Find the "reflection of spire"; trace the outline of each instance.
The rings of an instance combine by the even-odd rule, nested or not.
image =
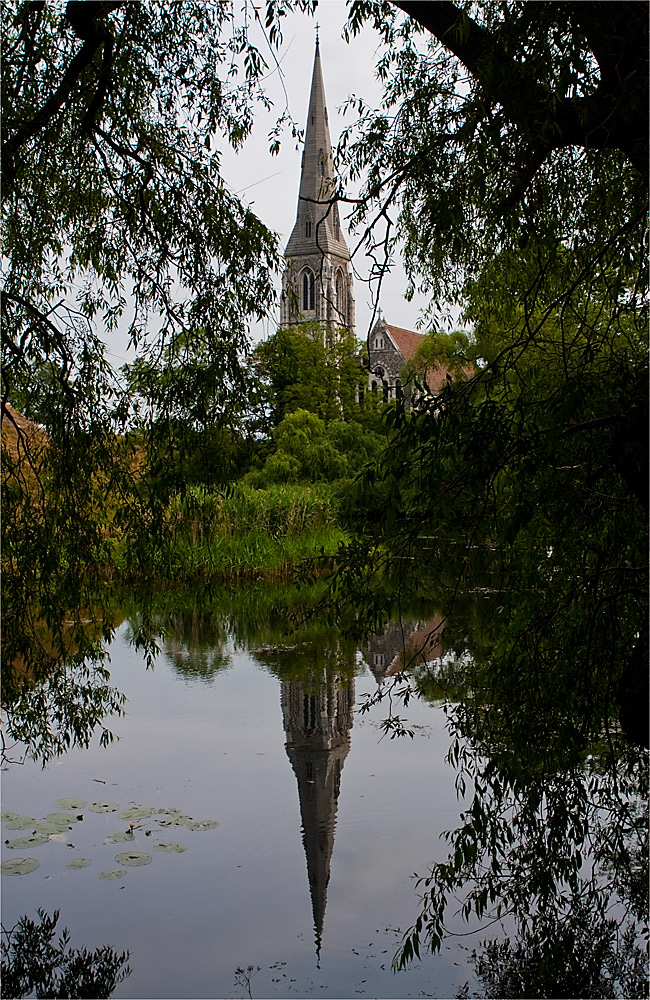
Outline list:
[[[303,837],[315,930],[317,959],[319,963],[340,785],[340,776],[350,745],[350,730],[353,723],[354,681],[343,682],[337,678],[316,694],[307,693],[301,683],[283,681],[281,696],[287,753],[297,777]]]

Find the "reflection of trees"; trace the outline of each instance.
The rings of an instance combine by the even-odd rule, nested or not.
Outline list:
[[[562,771],[533,773],[528,762],[486,763],[477,756],[471,742],[456,740],[450,752],[450,760],[459,767],[459,784],[474,785],[469,807],[461,816],[462,825],[448,836],[450,847],[448,861],[434,865],[429,875],[419,881],[424,890],[421,915],[405,937],[397,964],[405,964],[419,949],[421,941],[436,951],[449,931],[448,921],[454,900],[459,900],[462,917],[483,926],[507,916],[516,921],[516,942],[489,946],[476,967],[491,996],[614,996],[620,993],[596,992],[601,977],[619,976],[638,984],[642,966],[637,934],[647,919],[648,828],[646,807],[648,784],[647,762],[640,750],[606,747],[599,754]],[[583,992],[576,992],[575,949],[584,946],[595,964],[589,974],[581,971]],[[498,992],[515,984],[518,976],[524,978],[523,992]],[[568,992],[554,992],[560,983]]]
[[[39,908],[39,924],[24,915],[10,931],[2,930],[2,965],[3,997],[21,998],[34,994],[38,997],[66,997],[107,998],[111,996],[117,985],[129,976],[131,971],[127,964],[129,952],[117,953],[111,946],[102,946],[91,952],[84,948],[69,948],[69,933],[65,928],[58,940],[54,941],[59,914],[56,910],[52,917]]]
[[[195,607],[190,610],[178,611],[168,616],[165,622],[165,638],[163,648],[167,658],[177,672],[185,676],[210,682],[218,671],[230,665],[230,656],[225,650],[227,635],[222,621],[211,616],[202,614]]]
[[[542,917],[534,933],[525,933],[513,943],[507,939],[487,942],[483,953],[473,955],[477,976],[483,987],[482,992],[469,993],[467,986],[459,995],[460,999],[471,996],[508,1000],[512,998],[548,998],[552,1000],[580,998],[627,998],[647,996],[647,956],[635,941],[634,929],[630,924],[623,930],[603,912],[596,912],[582,903],[573,908],[571,923],[555,923]]]

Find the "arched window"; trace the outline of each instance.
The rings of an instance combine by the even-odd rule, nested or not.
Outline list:
[[[377,382],[373,380],[371,384],[371,390],[374,394],[375,393],[377,392]]]
[[[303,312],[314,310],[315,306],[315,288],[314,275],[310,270],[306,270],[303,274],[302,291],[302,306]]]
[[[336,282],[337,308],[342,315],[345,314],[346,306],[345,284],[342,272],[339,270],[337,273]]]
[[[312,221],[308,218],[305,223],[305,233],[307,238],[311,237],[312,233]]]

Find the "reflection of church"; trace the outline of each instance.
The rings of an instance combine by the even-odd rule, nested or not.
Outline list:
[[[297,778],[303,837],[311,899],[318,959],[320,953],[340,788],[341,771],[349,750],[355,697],[354,680],[343,680],[337,675],[315,693],[299,682],[282,682],[281,699],[287,753]]]
[[[442,641],[443,627],[442,618],[436,614],[432,619],[425,621],[405,621],[389,624],[382,633],[370,637],[366,646],[362,651],[362,656],[378,682],[398,673],[406,668],[436,661],[443,655]]]

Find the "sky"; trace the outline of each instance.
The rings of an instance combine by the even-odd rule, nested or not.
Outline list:
[[[270,67],[265,85],[274,103],[273,111],[265,115],[260,108],[252,135],[239,154],[223,149],[221,161],[223,174],[232,189],[251,205],[256,213],[269,228],[281,235],[281,246],[285,246],[295,222],[300,175],[301,151],[287,132],[284,137],[280,154],[272,157],[268,150],[268,134],[288,99],[289,110],[301,128],[305,127],[315,50],[315,22],[319,24],[320,50],[332,141],[335,146],[343,127],[354,120],[353,112],[344,117],[340,109],[352,93],[377,107],[381,96],[381,89],[374,72],[378,42],[378,35],[368,27],[348,44],[340,35],[347,16],[345,0],[320,0],[315,18],[299,13],[286,18],[282,45],[278,58],[283,77],[284,91],[270,52],[263,52]],[[418,297],[409,303],[403,298],[407,282],[402,266],[397,264],[383,282],[379,304],[388,323],[414,330],[425,301]],[[372,319],[371,292],[363,280],[355,279],[357,337],[365,339]],[[368,275],[368,263],[361,249],[352,263],[362,279]],[[252,331],[253,340],[259,339],[275,328],[276,320]],[[342,205],[341,220],[351,250],[357,241],[349,232],[345,219],[346,211]]]

